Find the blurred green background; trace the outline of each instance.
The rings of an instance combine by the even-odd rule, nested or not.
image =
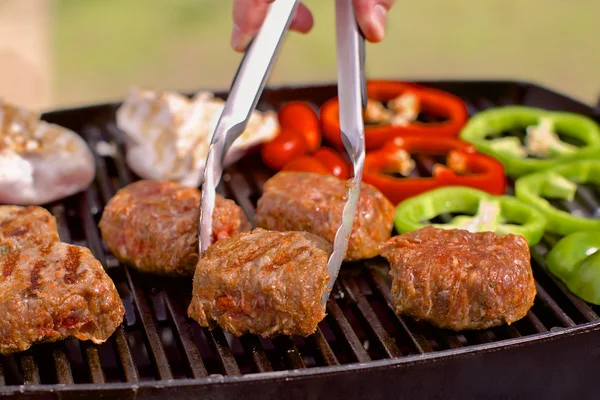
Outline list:
[[[468,0],[458,1],[436,0],[398,0],[388,19],[388,37],[383,43],[367,46],[367,74],[372,78],[428,79],[445,78],[503,78],[535,81],[590,103],[600,94],[600,47],[597,26],[600,9],[600,0]],[[53,60],[52,103],[57,106],[71,105],[123,98],[130,85],[186,90],[228,87],[240,59],[229,47],[232,0],[55,0],[53,23]],[[308,35],[290,34],[271,77],[271,84],[332,81],[336,78],[333,0],[305,0],[315,16],[315,29]]]

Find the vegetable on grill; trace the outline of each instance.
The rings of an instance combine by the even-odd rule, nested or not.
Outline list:
[[[591,119],[582,115],[566,112],[557,112],[523,106],[506,106],[483,111],[472,117],[460,133],[460,138],[475,145],[478,151],[492,156],[502,162],[508,176],[517,177],[571,160],[592,156],[600,157],[600,127]],[[499,137],[503,132],[525,129],[526,133],[523,145],[518,137],[514,136]],[[557,133],[584,143],[581,147],[575,146],[561,140]]]
[[[560,199],[570,201],[574,199],[578,184],[591,183],[600,184],[600,160],[579,160],[559,165],[546,170],[526,175],[518,179],[515,184],[515,193],[517,198],[535,207],[547,217],[547,230],[562,235],[566,235],[581,230],[600,229],[600,220],[573,215],[568,212],[557,209],[546,199]]]
[[[388,140],[398,136],[415,135],[429,137],[433,140],[440,137],[456,137],[468,118],[468,113],[464,102],[459,98],[449,93],[437,89],[427,88],[404,82],[379,80],[366,82],[369,102],[365,111],[365,143],[367,149],[379,148]],[[323,136],[337,148],[344,148],[340,136],[339,113],[339,102],[337,98],[333,98],[325,103],[321,109],[321,120],[323,132]],[[417,120],[421,111],[444,121],[438,122],[424,123]],[[388,108],[383,107],[384,102],[388,103]]]
[[[300,101],[291,101],[283,105],[278,112],[278,118],[280,126],[294,130],[302,134],[306,140],[308,152],[310,153],[315,151],[321,146],[321,134],[319,118],[317,114],[310,104]]]
[[[375,186],[395,204],[414,196],[438,187],[449,186],[467,186],[477,188],[498,196],[506,191],[506,180],[502,164],[490,157],[477,153],[472,145],[454,138],[437,138],[415,137],[398,137],[389,141],[380,149],[368,152],[366,156],[363,180]],[[415,167],[415,162],[411,156],[415,154],[433,156],[445,155],[447,166],[440,164],[435,165],[432,172],[432,177],[407,177]],[[394,177],[389,173],[399,173],[405,177]]]
[[[530,246],[537,244],[543,235],[546,222],[543,214],[531,206],[513,197],[507,196],[494,196],[476,189],[456,186],[435,189],[404,201],[397,206],[394,222],[396,229],[400,232],[408,232],[416,230],[428,225],[446,229],[461,229],[476,232],[490,231],[501,235],[510,233],[523,236]],[[472,214],[473,216],[460,215],[453,218],[448,224],[432,224],[425,222],[445,213],[459,213]]]
[[[600,229],[575,232],[561,239],[552,249],[549,253],[546,259],[548,269],[556,276],[563,281],[569,290],[574,294],[584,300],[593,304],[600,305],[600,251]]]
[[[272,140],[262,146],[261,154],[263,160],[266,165],[275,170],[280,170],[287,164],[294,159],[316,151],[321,146],[321,136],[318,115],[308,103],[297,101],[293,101],[283,105],[278,112],[278,118],[281,129],[280,133]]]

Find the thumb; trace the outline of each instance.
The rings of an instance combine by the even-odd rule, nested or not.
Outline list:
[[[379,42],[384,39],[388,12],[395,2],[395,0],[353,0],[357,21],[367,40],[371,42]]]

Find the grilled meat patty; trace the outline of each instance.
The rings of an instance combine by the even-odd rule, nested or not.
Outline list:
[[[465,230],[445,230],[430,226],[392,238],[381,247],[381,255],[391,263],[392,297],[397,313],[411,316],[418,320],[424,320],[438,327],[455,330],[484,329],[506,323],[510,324],[524,317],[532,306],[536,295],[536,289],[530,262],[530,252],[527,242],[523,237],[515,235],[501,236],[491,232],[471,233]]]
[[[35,343],[56,341],[71,337],[101,343],[108,339],[123,319],[124,309],[115,286],[102,267],[87,248],[60,243],[55,219],[44,208],[34,207],[1,206],[0,211],[0,305],[0,354],[8,354],[25,350]]]
[[[223,240],[212,245],[198,262],[193,283],[193,296],[187,314],[206,328],[213,319],[224,329],[239,337],[248,332],[266,337],[272,337],[280,334],[307,336],[315,332],[317,325],[325,316],[325,309],[321,304],[322,295],[326,292],[329,279],[327,263],[332,247],[328,242],[319,237],[306,232],[276,232],[259,229]]]
[[[121,261],[127,263],[144,272],[178,276],[192,276],[198,259],[198,229],[201,192],[195,188],[184,187],[173,181],[152,181],[142,180],[131,184],[118,191],[105,207],[99,226],[103,238],[110,251]],[[213,215],[213,242],[251,229],[250,224],[243,212],[234,202],[217,195]]]
[[[347,183],[333,176],[313,173],[283,171],[278,173],[265,183],[262,197],[258,200],[256,219],[257,226],[268,230],[285,231],[306,231],[317,235],[333,243],[337,231],[341,223],[343,210],[347,197]],[[390,238],[395,210],[392,204],[375,187],[362,182],[360,195],[352,231],[349,240],[345,261],[355,261],[375,257],[381,244]]]
[[[10,250],[27,248],[46,245],[60,240],[55,218],[44,208],[36,206],[20,207],[22,206],[10,206],[0,206],[0,255],[5,254]]]
[[[35,343],[56,341],[71,337],[100,344],[107,340],[121,323],[124,315],[124,309],[118,293],[112,281],[105,272],[101,264],[94,258],[89,249],[58,242],[54,242],[46,246],[31,247],[21,250],[14,250],[0,257],[1,272],[0,289],[0,354],[8,354],[25,350]]]

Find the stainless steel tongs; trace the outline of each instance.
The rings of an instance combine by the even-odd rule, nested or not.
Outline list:
[[[220,181],[223,173],[222,163],[228,150],[233,143],[243,132],[264,88],[275,59],[281,46],[282,40],[288,30],[299,0],[276,0],[272,4],[262,27],[251,43],[234,78],[224,109],[215,129],[209,150],[203,178],[199,231],[199,250],[202,255],[211,244],[212,234],[212,217],[215,201],[216,188]],[[366,86],[364,74],[365,48],[364,38],[357,24],[351,0],[336,0],[336,24],[338,79],[339,115],[342,141],[353,165],[354,176],[347,184],[348,189],[347,200],[343,210],[342,222],[335,236],[332,253],[328,261],[328,270],[330,277],[327,291],[321,302],[325,304],[337,277],[348,246],[348,240],[351,232],[360,192],[365,156],[362,108],[366,106]]]

